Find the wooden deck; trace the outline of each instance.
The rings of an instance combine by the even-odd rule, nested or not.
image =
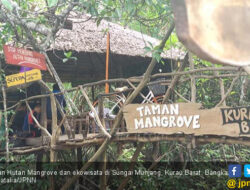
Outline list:
[[[213,135],[199,136],[194,137],[189,135],[179,134],[170,135],[157,133],[136,133],[118,132],[112,139],[113,142],[148,142],[171,141],[175,141],[187,143],[194,143],[198,145],[212,142],[216,143],[233,144],[241,144],[245,145],[250,146],[250,139],[249,137],[233,138],[235,137],[217,136]],[[106,138],[104,135],[100,134],[88,134],[87,137],[83,138],[83,136],[79,134],[75,136],[75,139],[70,139],[65,135],[60,136],[58,143],[58,145],[66,146],[70,146],[70,147],[74,146],[78,147],[83,146],[87,146],[95,144],[102,144],[103,142]]]
[[[210,135],[202,136],[189,136],[182,134],[168,135],[164,134],[150,133],[135,133],[119,132],[112,138],[112,142],[116,142],[116,143],[120,142],[124,143],[133,142],[148,142],[171,141],[176,141],[184,143],[191,143],[195,147],[196,145],[200,145],[213,142],[213,143],[232,144],[240,144],[250,146],[250,138],[248,137],[235,138],[231,137]],[[76,134],[74,139],[68,139],[68,135],[61,135],[56,145],[53,146],[53,149],[58,150],[63,150],[86,146],[99,145],[103,143],[106,138],[103,134],[89,134],[84,139],[82,134]],[[50,149],[50,144],[47,140],[47,144],[43,144],[44,140],[41,136],[37,138],[27,138],[26,143],[27,141],[27,146],[21,147],[14,147],[9,150],[14,154],[25,154],[48,150]],[[4,155],[6,150],[0,150],[0,155]]]

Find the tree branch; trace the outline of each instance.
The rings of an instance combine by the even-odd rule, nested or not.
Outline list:
[[[80,170],[81,171],[83,171],[87,169],[92,163],[98,159],[107,148],[109,143],[110,143],[118,128],[123,118],[122,110],[121,108],[116,117],[110,134],[112,137],[111,139],[107,138],[105,140],[98,150]],[[150,80],[150,76],[153,70],[155,65],[156,65],[157,61],[155,58],[152,58],[152,59],[143,77],[143,78],[139,84],[133,92],[127,99],[124,104],[125,105],[130,104],[148,82]],[[175,25],[173,21],[171,25],[164,38],[160,44],[159,46],[159,50],[162,50],[164,47],[166,42],[174,29]],[[73,183],[80,177],[76,175],[69,179],[67,181],[62,187],[61,190],[67,190],[71,185]]]
[[[172,81],[165,94],[162,102],[163,104],[166,103],[170,96],[172,91],[173,91],[174,88],[180,78],[180,75],[175,75]],[[184,60],[182,65],[181,65],[176,73],[179,73],[184,70],[185,67],[188,61],[188,53],[186,53]]]
[[[221,100],[215,107],[219,107],[225,100],[228,96],[232,90],[233,87],[235,83],[238,79],[240,76],[241,72],[239,72],[237,77],[234,78],[227,92]]]
[[[52,137],[50,133],[49,134],[48,130],[43,127],[42,127],[33,114],[33,112],[29,105],[27,101],[26,102],[27,108],[28,108],[32,118],[35,122],[38,127],[42,130],[51,138]]]
[[[103,126],[103,125],[96,111],[89,98],[88,97],[88,96],[85,91],[81,86],[80,89],[88,104],[90,106],[91,110],[94,114],[98,125],[103,133],[106,137],[111,138],[111,135],[107,132]]]

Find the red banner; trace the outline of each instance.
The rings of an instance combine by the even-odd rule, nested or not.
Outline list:
[[[47,70],[45,57],[44,55],[37,52],[19,48],[13,47],[8,45],[4,45],[4,52],[7,64],[9,64],[21,66],[28,67],[41,70]]]

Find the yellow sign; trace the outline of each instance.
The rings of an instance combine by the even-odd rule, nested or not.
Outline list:
[[[15,74],[7,76],[6,75],[6,79],[7,87],[9,87],[19,85],[26,83],[32,82],[35,81],[40,80],[42,79],[41,72],[41,71],[37,69],[35,69],[22,73]]]

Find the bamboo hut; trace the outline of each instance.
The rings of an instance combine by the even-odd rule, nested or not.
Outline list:
[[[59,32],[55,42],[50,50],[48,50],[49,55],[59,75],[63,81],[69,81],[75,83],[81,83],[92,81],[103,80],[105,77],[105,65],[107,36],[107,30],[110,34],[110,65],[109,74],[110,78],[113,78],[137,76],[143,75],[151,59],[151,54],[149,53],[145,54],[145,50],[144,48],[150,44],[157,45],[159,44],[159,40],[124,27],[120,25],[103,20],[101,22],[98,26],[94,19],[87,15],[81,15],[71,14],[68,20],[72,21],[72,30],[67,29],[63,29]],[[164,52],[163,58],[165,65],[160,65],[157,67],[162,67],[162,71],[167,72],[171,71],[170,62],[184,57],[183,52],[174,48],[171,50]],[[72,51],[72,57],[76,57],[77,61],[73,58],[63,64],[64,52]],[[156,68],[155,74],[159,68]]]
[[[110,65],[109,74],[110,78],[138,76],[143,75],[152,57],[151,53],[146,53],[144,48],[150,44],[155,45],[159,44],[159,40],[111,22],[104,20],[97,26],[96,20],[87,15],[78,15],[73,12],[67,20],[73,23],[70,29],[61,29],[58,33],[55,41],[47,52],[59,76],[63,82],[70,82],[80,84],[86,82],[102,80],[105,78],[105,64],[106,54],[107,32],[108,30],[110,34]],[[184,52],[176,48],[173,48],[163,53],[162,57],[165,65],[159,64],[154,73],[156,73],[161,66],[163,72],[167,72],[171,71],[171,62],[184,57]],[[19,68],[14,66],[6,65],[5,70],[6,74],[10,74],[17,73]],[[46,81],[52,81],[52,80],[48,72],[43,72],[43,79]],[[71,58],[66,61],[64,53],[69,51],[72,52]]]
[[[160,41],[159,40],[122,26],[121,25],[103,20],[97,25],[96,20],[89,15],[79,15],[76,13],[71,13],[68,19],[70,25],[59,31],[55,41],[47,51],[48,55],[60,78],[64,82],[70,82],[74,86],[88,82],[98,81],[105,79],[105,68],[107,36],[107,30],[110,34],[110,48],[109,71],[109,78],[126,78],[134,76],[142,76],[151,60],[152,56],[150,52],[146,53],[144,48],[150,44],[154,45],[158,45]],[[171,71],[171,65],[175,63],[175,61],[184,57],[184,52],[176,48],[172,48],[172,49],[165,51],[162,55],[163,64],[157,64],[153,72],[154,73]],[[17,98],[16,87],[12,87],[12,89],[8,89],[9,103],[23,99],[24,95],[18,96]],[[2,64],[6,74],[7,75],[18,73],[20,68],[16,66]],[[48,71],[43,71],[43,80],[46,82],[55,82]],[[72,52],[71,58],[66,60],[65,53]],[[27,96],[37,95],[31,89],[31,94]],[[26,87],[31,85],[36,86],[29,82]],[[35,90],[40,94],[39,90]]]

